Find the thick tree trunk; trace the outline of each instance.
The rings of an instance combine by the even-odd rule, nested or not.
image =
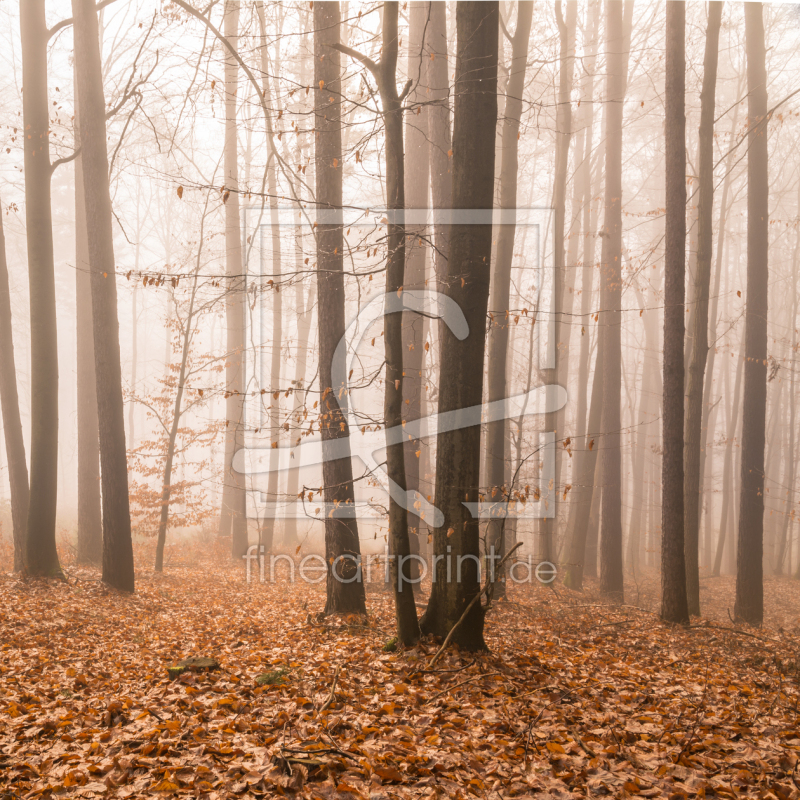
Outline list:
[[[94,0],[73,0],[77,85],[80,107],[80,127],[84,184],[84,199],[91,271],[93,330],[101,468],[103,539],[103,581],[122,591],[134,591],[134,571],[128,486],[128,478],[117,308],[117,298],[106,137],[105,114],[97,15]]]
[[[745,320],[745,351],[741,464],[741,488],[739,518],[736,594],[734,618],[759,626],[763,619],[763,534],[765,434],[767,379],[767,349],[769,213],[768,129],[764,31],[762,3],[747,3],[744,9],[747,59],[748,107],[748,167],[747,286]]]
[[[62,577],[56,545],[55,528],[57,492],[58,436],[58,374],[56,306],[51,201],[50,125],[47,80],[47,54],[48,36],[44,0],[20,0],[20,19],[22,48],[24,152],[26,233],[30,298],[31,335],[31,437],[30,496],[27,520],[26,551],[26,569],[34,576]]]
[[[490,209],[493,203],[495,134],[497,115],[497,83],[499,3],[458,2],[457,7],[457,31],[458,49],[455,76],[455,103],[453,145],[453,207],[459,209]],[[464,504],[465,500],[477,503],[480,475],[480,425],[437,435],[436,491],[434,504],[444,514],[444,524],[433,532],[435,554],[444,557],[436,563],[431,597],[421,624],[422,631],[446,637],[479,591],[479,526]],[[485,330],[491,264],[492,226],[453,225],[447,274],[443,280],[445,292],[462,308],[469,327],[469,335],[460,341],[448,330],[441,329],[441,353],[439,414],[482,403]],[[466,649],[485,649],[483,634],[484,611],[477,601],[453,635],[453,642]],[[456,580],[448,581],[448,566],[456,568]]]
[[[244,476],[232,469],[232,461],[235,453],[244,446],[244,421],[246,282],[241,238],[238,166],[237,123],[238,64],[232,53],[225,49],[225,133],[224,156],[225,238],[226,282],[225,304],[227,332],[226,343],[226,413],[224,479],[219,533],[223,536],[231,535],[231,556],[236,560],[247,552],[248,540]],[[238,39],[240,0],[226,0],[224,14],[224,37],[235,47]]]
[[[14,572],[22,572],[25,567],[25,540],[29,499],[28,473],[19,407],[14,351],[9,280],[1,205],[0,207],[0,398],[10,491],[14,552]]]
[[[623,580],[621,497],[621,304],[622,221],[621,212],[622,188],[622,118],[628,55],[624,28],[622,3],[612,0],[606,0],[607,73],[606,86],[606,158],[605,214],[601,261],[601,334],[604,338],[602,473],[603,481],[600,544],[600,589],[602,594],[622,603],[624,595]]]
[[[721,0],[710,2],[706,37],[699,137],[699,180],[697,265],[694,277],[694,309],[693,330],[689,332],[693,342],[687,380],[684,455],[684,543],[686,574],[686,588],[689,614],[700,615],[699,580],[699,532],[701,497],[701,451],[704,447],[702,426],[703,418],[703,387],[708,351],[708,328],[713,229],[713,140],[717,70],[722,7]]]
[[[355,515],[352,462],[349,456],[337,459],[327,457],[326,450],[331,442],[350,437],[347,416],[339,406],[346,403],[345,387],[331,385],[334,352],[345,331],[345,303],[343,265],[342,180],[341,78],[340,55],[334,47],[340,45],[340,18],[339,3],[329,1],[314,3],[314,79],[316,146],[316,198],[319,210],[325,215],[324,223],[317,226],[317,256],[320,402],[320,425],[325,459],[323,465],[324,498],[328,511],[325,517],[325,548],[328,567],[326,613],[366,613],[364,584],[360,579],[347,583],[340,579],[347,574],[348,562],[342,557],[358,558],[361,552]],[[338,374],[347,375],[346,367],[342,364]],[[335,505],[337,509],[335,516],[330,513]]]
[[[500,179],[500,208],[516,211],[517,201],[519,132],[521,120],[527,56],[533,13],[533,1],[522,0],[517,5],[517,23],[513,39],[502,131]],[[504,224],[498,228],[496,258],[492,272],[489,305],[487,398],[489,402],[504,400],[508,395],[509,378],[507,374],[510,326],[513,318],[510,312],[510,288],[516,224]],[[489,497],[495,500],[501,510],[490,518],[486,530],[486,544],[489,551],[502,556],[505,549],[504,532],[507,526],[504,505],[509,499],[510,488],[506,484],[506,444],[508,433],[508,420],[497,420],[486,425],[485,466],[485,480]],[[495,595],[500,596],[504,593],[505,585],[501,575],[496,573],[494,577],[496,584]]]
[[[685,93],[685,4],[677,0],[667,0],[666,13],[665,162],[666,197],[663,388],[662,417],[663,421],[662,516],[661,578],[662,592],[661,617],[667,621],[681,623],[689,621],[686,591],[686,569],[684,557],[684,470],[683,466],[684,422],[684,333],[686,220]]]
[[[78,562],[100,564],[102,560],[102,532],[99,449],[99,431],[94,349],[89,248],[85,211],[82,157],[75,159],[76,285],[76,340],[77,412],[78,510],[77,552]],[[80,145],[80,110],[76,101],[75,144]]]

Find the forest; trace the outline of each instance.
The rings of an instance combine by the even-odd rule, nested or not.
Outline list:
[[[800,800],[800,421],[798,414],[800,218],[800,5],[755,2],[615,0],[341,2],[328,0],[7,0],[0,7],[0,519],[0,800],[67,797],[428,798],[750,797]]]

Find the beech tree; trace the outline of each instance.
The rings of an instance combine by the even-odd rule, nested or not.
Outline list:
[[[32,575],[57,577],[62,574],[56,547],[55,530],[57,491],[58,440],[58,375],[56,305],[51,198],[51,177],[55,164],[51,164],[50,155],[47,45],[50,34],[45,21],[45,0],[20,0],[20,22],[22,47],[24,151],[26,234],[30,299],[31,337],[31,431],[30,498],[27,518],[26,569]]]
[[[320,427],[323,444],[323,490],[327,511],[325,518],[325,556],[327,564],[327,599],[324,613],[366,613],[364,583],[359,580],[350,580],[353,561],[360,556],[360,545],[355,514],[352,463],[350,457],[329,458],[326,443],[349,438],[348,420],[340,405],[344,387],[332,387],[332,372],[335,349],[345,333],[345,301],[343,268],[342,163],[340,31],[340,11],[338,1],[314,2],[314,100],[316,180],[316,206],[327,216],[316,228],[319,345]],[[338,374],[348,374],[342,364]]]
[[[689,622],[686,592],[686,570],[684,558],[684,474],[683,464],[684,418],[684,298],[686,230],[685,133],[685,4],[676,0],[668,0],[666,9],[665,164],[666,192],[664,349],[663,372],[663,431],[662,582],[662,617],[669,622]]]
[[[0,205],[0,402],[7,459],[13,531],[14,572],[22,572],[25,568],[25,542],[29,497],[28,473],[20,414],[14,351],[11,303],[2,209]]]
[[[763,562],[764,458],[766,430],[768,281],[769,273],[769,185],[767,131],[768,123],[766,57],[762,3],[747,3],[744,8],[746,41],[748,103],[747,170],[747,272],[745,322],[745,344],[741,462],[741,486],[739,516],[735,617],[751,624],[760,625],[763,619]]]
[[[119,329],[106,137],[105,110],[96,10],[94,0],[73,0],[77,87],[81,112],[80,134],[87,236],[91,281],[93,333],[101,467],[103,516],[103,581],[123,591],[134,591],[134,569],[131,530],[119,339]]]
[[[444,515],[444,524],[434,530],[434,553],[444,557],[435,564],[435,577],[428,605],[420,625],[422,632],[446,636],[466,612],[466,617],[454,632],[452,641],[467,649],[485,649],[483,634],[484,611],[479,600],[479,526],[463,503],[467,500],[477,504],[480,474],[480,425],[438,434],[437,443],[435,505]],[[452,209],[492,208],[494,180],[494,148],[497,113],[497,87],[499,2],[459,2],[456,9],[457,43],[453,129],[453,182]],[[469,335],[460,341],[442,325],[439,414],[482,403],[485,345],[485,324],[489,292],[492,229],[490,225],[457,225],[452,225],[447,273],[439,278],[443,291],[461,307],[469,327]],[[460,580],[448,580],[448,562],[453,570],[461,562]]]

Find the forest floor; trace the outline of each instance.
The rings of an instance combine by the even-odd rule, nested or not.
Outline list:
[[[703,617],[686,630],[665,625],[657,618],[658,587],[652,576],[627,586],[628,607],[602,604],[591,586],[584,594],[518,584],[486,617],[487,654],[447,651],[432,670],[427,665],[439,646],[431,640],[409,650],[383,652],[394,628],[391,594],[371,585],[368,590],[369,620],[329,618],[319,623],[312,614],[324,607],[324,585],[246,583],[242,567],[228,565],[211,546],[172,560],[164,574],[140,570],[134,597],[106,590],[93,572],[68,566],[73,583],[21,580],[5,571],[0,578],[0,798],[63,796],[150,797],[155,796],[353,798],[666,796],[799,798],[800,581],[767,578],[767,616],[763,629],[734,628],[726,611],[733,606],[733,578],[702,579]],[[187,655],[217,657],[220,669],[170,678],[166,668]],[[274,683],[258,684],[266,672]]]

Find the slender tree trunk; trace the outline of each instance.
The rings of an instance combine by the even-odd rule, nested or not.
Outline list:
[[[77,558],[79,563],[102,564],[102,531],[97,399],[92,315],[91,283],[85,208],[82,157],[78,156],[75,161],[76,287],[76,334],[77,418],[78,506]],[[74,126],[76,147],[80,142],[80,109],[76,101]]]
[[[554,210],[554,271],[552,307],[553,315],[551,330],[554,340],[552,370],[545,370],[544,379],[547,384],[566,384],[568,377],[569,333],[571,329],[572,292],[564,291],[568,281],[565,260],[566,188],[572,125],[571,95],[573,82],[577,9],[577,0],[567,0],[566,21],[561,15],[561,4],[558,0],[555,6],[560,39],[559,85],[553,202]],[[559,446],[567,438],[564,429],[565,409],[545,413],[544,429],[553,432],[555,439],[555,499],[560,491],[563,447]],[[556,560],[556,536],[558,499],[556,499],[552,516],[543,519],[542,532],[543,560],[551,562]],[[562,325],[562,318],[567,315],[568,325]]]
[[[28,473],[19,407],[14,353],[10,293],[5,241],[2,217],[2,206],[0,206],[0,400],[10,488],[14,551],[14,572],[22,572],[25,568],[25,539],[29,499]]]
[[[56,305],[51,200],[51,171],[49,139],[50,126],[47,80],[47,54],[48,36],[44,0],[20,0],[20,22],[22,47],[24,151],[26,230],[30,300],[31,334],[31,434],[30,497],[27,520],[26,567],[29,573],[36,576],[62,577],[56,545],[55,532],[58,450],[58,375]]]
[[[430,178],[428,140],[427,72],[430,59],[425,50],[423,39],[430,14],[430,3],[419,0],[412,0],[409,15],[407,74],[413,84],[405,103],[408,108],[405,124],[405,145],[404,186],[406,207],[413,209],[426,209],[429,205]],[[406,421],[421,419],[424,381],[423,372],[426,318],[412,312],[403,312],[403,342],[404,372],[403,389]],[[424,239],[427,234],[425,226],[413,226],[406,224],[406,257],[404,289],[421,290],[426,287],[428,246]],[[405,441],[404,450],[407,490],[421,492],[420,475],[422,444],[418,438]],[[412,553],[419,554],[423,531],[423,521],[420,516],[409,511],[409,540]],[[411,569],[415,579],[419,573],[414,562]]]
[[[267,501],[278,501],[278,446],[280,437],[281,351],[283,340],[283,299],[280,289],[282,269],[280,226],[278,207],[277,166],[275,155],[270,151],[267,167],[267,188],[269,199],[271,228],[272,296],[272,345],[269,377],[269,418],[270,440],[274,448],[271,454],[267,491]],[[261,41],[259,47],[262,76],[262,90],[266,104],[271,105],[265,14],[263,3],[259,2],[257,8]],[[260,543],[268,553],[272,551],[274,541],[275,515],[268,512],[260,528]],[[267,134],[271,139],[273,135],[271,120],[267,116],[268,126]],[[264,372],[262,360],[261,378]]]
[[[792,508],[794,504],[796,466],[795,461],[795,435],[796,413],[795,378],[795,369],[791,368],[788,410],[789,415],[788,438],[782,486],[786,487],[786,497],[775,559],[775,575],[782,575],[787,545],[787,536],[790,530]],[[797,353],[797,331],[795,327],[798,311],[798,266],[800,266],[800,229],[797,233],[792,262],[792,279],[793,289],[790,300],[792,335],[790,354]],[[798,191],[798,208],[800,208],[800,185]],[[791,573],[791,563],[787,572]]]
[[[722,512],[714,562],[712,576],[717,577],[720,573],[727,532],[729,525],[728,518],[731,505],[729,497],[732,480],[733,464],[733,443],[735,438],[738,421],[744,359],[741,355],[738,360],[734,387],[734,391],[728,427],[723,474],[723,493]]]
[[[419,628],[410,576],[410,546],[408,529],[406,469],[403,437],[397,437],[396,433],[403,425],[404,348],[402,315],[389,309],[389,298],[403,294],[406,253],[405,242],[406,232],[402,214],[405,207],[403,129],[402,104],[396,88],[396,72],[399,47],[397,2],[384,2],[381,59],[378,64],[351,49],[340,45],[339,49],[364,63],[370,70],[377,83],[382,105],[385,134],[385,167],[388,211],[397,213],[388,221],[386,287],[387,307],[384,316],[385,363],[384,428],[387,432],[386,464],[390,487],[389,510],[389,526],[392,558],[391,569],[394,590],[398,640],[408,647],[419,639]],[[388,435],[390,430],[396,431],[394,437]]]
[[[528,46],[533,14],[533,3],[529,0],[522,0],[517,5],[517,22],[512,44],[512,53],[506,92],[505,112],[502,127],[500,181],[500,208],[516,211],[517,201],[519,131],[521,121]],[[489,402],[504,400],[508,395],[509,378],[507,374],[510,326],[512,321],[510,310],[510,288],[516,224],[504,224],[498,228],[496,259],[492,274],[489,307],[487,395]],[[491,421],[486,427],[485,475],[489,496],[497,502],[500,513],[495,512],[489,521],[486,530],[486,543],[488,551],[502,555],[505,548],[503,533],[506,527],[504,503],[508,501],[510,488],[506,486],[506,443],[508,432],[508,420]],[[504,594],[505,583],[497,572],[494,576],[497,596]]]
[[[701,452],[704,448],[702,424],[703,420],[703,387],[708,351],[708,326],[713,230],[713,144],[716,86],[722,1],[716,0],[710,3],[706,37],[699,137],[699,195],[698,208],[697,263],[694,278],[694,310],[693,329],[690,334],[693,341],[687,379],[684,455],[684,543],[688,608],[691,615],[700,615],[699,576],[699,532],[701,497]]]
[[[606,173],[604,230],[601,260],[601,282],[602,334],[605,338],[602,404],[603,410],[602,472],[603,480],[600,547],[600,593],[620,602],[624,599],[623,576],[621,498],[621,278],[622,248],[621,231],[623,107],[628,59],[622,4],[616,0],[606,0],[607,71],[606,90],[607,115],[606,120]]]
[[[583,446],[575,448],[575,474],[572,491],[577,494],[571,505],[567,533],[567,543],[565,585],[573,590],[582,591],[590,520],[595,495],[600,495],[600,481],[598,481],[598,450],[597,445],[601,428],[601,399],[604,369],[603,356],[603,342],[601,338],[598,343],[587,428]]]
[[[497,82],[499,10],[498,2],[458,2],[457,7],[457,52],[453,148],[453,186],[452,207],[460,209],[493,207],[495,134],[497,115]],[[435,555],[444,557],[435,564],[435,580],[421,627],[423,632],[446,636],[479,592],[479,526],[463,503],[465,499],[477,504],[480,475],[480,425],[437,435],[436,506],[444,515],[444,524],[433,532]],[[454,225],[444,291],[463,309],[470,334],[462,341],[441,326],[441,340],[439,414],[482,403],[485,332],[491,263],[492,226]],[[466,649],[482,649],[486,647],[483,636],[484,611],[478,600],[453,635],[453,642]],[[447,566],[456,567],[456,581],[447,581]]]
[[[183,411],[182,403],[194,321],[194,312],[205,229],[205,210],[200,225],[197,261],[188,311],[183,330],[181,360],[177,379],[176,394],[171,425],[167,441],[167,449],[163,474],[160,516],[156,550],[155,571],[162,572],[165,546],[169,517],[169,511],[173,465],[180,422]]]
[[[748,92],[748,152],[747,301],[745,315],[745,351],[741,463],[741,489],[739,517],[736,596],[734,611],[735,618],[759,626],[763,619],[763,545],[764,473],[767,367],[768,261],[769,189],[767,131],[768,126],[764,31],[761,3],[747,3],[744,8],[746,41]]]
[[[667,0],[666,22],[665,157],[666,200],[663,399],[662,408],[663,430],[663,455],[662,484],[663,488],[661,570],[662,597],[661,616],[665,621],[683,623],[689,620],[686,590],[686,569],[684,557],[684,470],[683,466],[684,420],[684,325],[686,225],[685,88],[685,4],[676,0]]]
[[[314,2],[314,81],[316,145],[316,197],[318,208],[325,216],[324,223],[317,226],[317,253],[320,407],[320,427],[323,444],[323,481],[326,507],[332,511],[337,506],[337,514],[325,513],[325,548],[328,567],[326,613],[366,613],[364,584],[359,579],[346,583],[338,577],[347,575],[348,562],[342,557],[357,558],[361,553],[355,514],[352,463],[349,456],[337,459],[329,458],[326,452],[335,440],[349,437],[348,420],[339,403],[346,404],[345,387],[331,386],[334,352],[345,331],[345,304],[343,262],[341,84],[340,54],[334,47],[340,45],[340,13],[338,1]],[[338,374],[347,374],[344,364]]]
[[[73,0],[77,86],[80,108],[80,126],[85,209],[91,271],[92,309],[101,469],[103,540],[103,581],[122,591],[134,591],[134,567],[132,546],[121,368],[111,201],[109,187],[106,127],[97,13],[94,0]]]
[[[244,446],[245,329],[246,309],[246,281],[241,239],[238,167],[237,124],[238,63],[226,48],[225,53],[225,143],[224,148],[225,226],[226,282],[225,304],[227,329],[225,462],[222,504],[219,535],[231,535],[231,555],[235,560],[247,552],[248,540],[244,476],[232,469],[232,461],[235,453]],[[226,0],[224,14],[224,37],[235,47],[238,39],[240,4],[239,0]]]
[[[429,55],[427,73],[429,86],[428,131],[432,204],[434,209],[447,209],[452,205],[452,166],[450,108],[450,85],[448,67],[448,44],[446,22],[446,2],[431,2],[425,37],[426,51]],[[448,226],[437,221],[434,228],[434,252],[433,265],[437,284],[446,276],[449,254],[450,235]]]

